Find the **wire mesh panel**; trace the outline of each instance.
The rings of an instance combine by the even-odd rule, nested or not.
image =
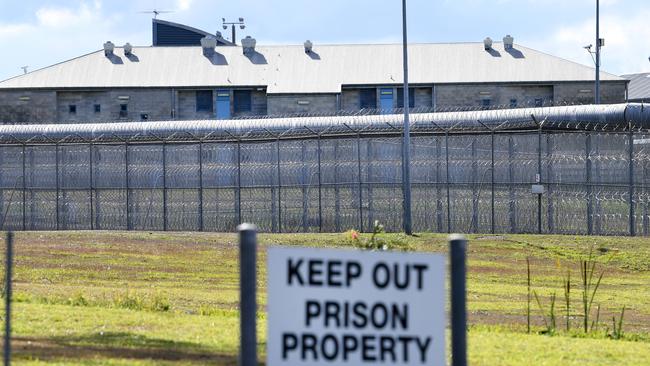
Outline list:
[[[281,141],[280,146],[280,156],[279,167],[282,187],[280,199],[281,203],[282,221],[281,225],[284,231],[291,232],[318,232],[320,227],[319,216],[320,205],[319,192],[319,168],[318,159],[319,153],[317,140],[301,140],[299,141]]]
[[[17,230],[22,229],[23,195],[22,187],[23,185],[23,148],[19,146],[0,146],[0,165],[3,169],[0,169],[0,230]]]
[[[175,231],[197,231],[201,230],[200,201],[201,198],[199,189],[168,189],[166,198],[167,214],[167,229]]]
[[[432,135],[430,136],[414,137],[411,141],[411,178],[413,183],[412,192],[412,214],[414,231],[443,232],[447,231],[446,206],[447,202],[446,195],[446,175],[445,140],[444,135]]]
[[[237,200],[238,195],[236,189],[223,188],[221,189],[215,189],[203,188],[203,230],[208,231],[227,232],[231,232],[235,231],[236,227],[239,223],[239,214]]]
[[[124,230],[128,229],[127,216],[127,189],[95,189],[93,193],[93,228],[99,230]]]
[[[354,228],[358,230],[362,229],[361,217],[362,213],[361,204],[361,195],[359,152],[360,139],[354,138],[343,138],[322,140],[321,147],[322,201],[323,223],[323,230],[339,232]]]

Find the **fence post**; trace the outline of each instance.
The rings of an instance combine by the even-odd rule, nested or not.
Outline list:
[[[591,150],[591,133],[587,131],[586,136],[585,150],[586,166],[586,181],[587,216],[587,231],[588,235],[593,235],[593,211],[592,188],[592,184],[591,179],[592,173]]]
[[[495,232],[495,162],[494,157],[495,145],[494,147],[495,139],[495,133],[493,129],[491,131],[491,168],[490,166],[491,172],[491,233],[494,234]]]
[[[471,232],[476,233],[478,232],[479,224],[478,222],[479,218],[479,197],[480,191],[478,188],[479,185],[478,170],[477,152],[476,145],[476,137],[472,137],[471,148],[471,156],[472,160],[471,164],[472,186],[472,215],[470,227]]]
[[[452,227],[451,208],[450,203],[451,205],[450,192],[450,184],[449,180],[450,176],[449,171],[449,132],[447,129],[445,132],[445,142],[446,176],[446,182],[447,204],[447,229],[448,233],[451,233]]]
[[[55,176],[56,197],[55,201],[56,207],[55,206],[56,216],[56,230],[58,231],[60,227],[60,191],[59,168],[60,170],[59,163],[59,146],[58,142],[55,146],[55,172],[56,178]]]
[[[6,271],[5,276],[5,323],[4,346],[4,365],[9,366],[11,359],[11,313],[12,291],[12,277],[13,255],[13,232],[8,231],[5,238],[6,250],[6,263],[5,267]]]
[[[630,236],[636,236],[635,217],[634,190],[634,151],[633,128],[631,121],[629,124],[629,198],[628,196],[629,204],[629,228]]]
[[[126,190],[125,194],[126,208],[126,220],[127,230],[132,230],[132,225],[130,211],[130,192],[129,187],[130,183],[129,176],[129,146],[128,142],[125,142],[125,186]]]
[[[319,232],[323,232],[322,215],[322,188],[321,165],[321,137],[318,133],[317,146],[317,150],[318,172],[318,204],[319,210],[318,208],[319,226]]]
[[[546,137],[547,151],[546,155],[547,163],[547,217],[548,233],[551,234],[555,233],[554,216],[553,189],[553,185],[555,180],[552,161],[552,153],[554,149],[554,144],[551,135],[547,131]]]
[[[26,229],[26,196],[27,192],[26,187],[27,189],[26,176],[26,148],[25,144],[22,144],[22,194],[23,192],[22,201],[22,230],[25,231]]]
[[[95,217],[94,212],[93,198],[94,188],[94,180],[93,167],[94,163],[93,154],[93,146],[92,141],[89,145],[89,183],[90,191],[89,189],[90,217],[90,229],[93,230],[95,229],[95,225],[94,221]]]
[[[442,155],[441,148],[441,141],[442,139],[438,136],[434,136],[436,148],[436,206],[436,211],[437,231],[441,233],[444,231],[443,225],[443,221],[442,194],[442,187],[440,183],[441,178],[440,169]]]
[[[257,309],[256,298],[256,256],[257,242],[256,235],[257,229],[255,225],[245,223],[238,226],[240,246],[240,340],[239,366],[252,366],[257,364],[256,313]]]
[[[167,192],[167,154],[166,143],[164,140],[162,143],[162,182],[163,188],[162,186],[163,200],[163,231],[167,231],[168,227]]]
[[[237,222],[239,225],[242,221],[241,204],[241,141],[237,138],[237,179],[236,204]]]
[[[358,203],[359,215],[358,219],[359,223],[359,230],[363,233],[363,211],[362,198],[363,194],[362,185],[362,179],[361,156],[361,152],[360,133],[357,133],[357,144],[358,176]]]
[[[467,330],[466,321],[467,316],[466,311],[466,253],[467,241],[463,235],[455,234],[449,236],[451,288],[451,306],[452,366],[467,366],[467,349],[466,334]]]
[[[513,139],[511,134],[508,138],[508,170],[509,184],[508,188],[509,192],[509,215],[510,233],[516,233],[516,208],[515,195],[513,186],[514,182],[514,161],[513,163],[515,149]]]
[[[542,184],[542,126],[540,122],[539,126],[538,131],[538,174],[537,184]],[[538,222],[537,223],[537,228],[538,234],[542,234],[542,195],[541,193],[537,195],[538,212],[537,217]]]
[[[203,203],[204,197],[204,189],[203,166],[203,141],[199,141],[198,159],[199,169],[199,229],[200,231],[204,231],[204,201]]]
[[[277,196],[278,194],[277,201],[278,206],[277,209],[277,220],[278,232],[281,233],[282,231],[282,206],[281,208],[282,200],[281,178],[281,174],[280,141],[280,137],[277,137],[276,154],[277,164],[276,163],[277,170]]]

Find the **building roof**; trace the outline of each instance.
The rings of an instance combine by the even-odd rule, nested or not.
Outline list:
[[[628,100],[641,100],[650,101],[650,73],[640,73],[636,74],[621,75],[624,78],[630,80],[628,87]]]
[[[402,83],[402,46],[397,44],[351,45],[315,45],[312,53],[305,53],[303,46],[260,46],[248,55],[244,55],[241,47],[217,47],[214,54],[206,58],[201,47],[134,47],[132,56],[126,57],[121,48],[116,47],[113,57],[106,57],[103,50],[98,51],[0,82],[0,89],[15,88],[54,88],[185,87],[221,87],[266,86],[268,94],[283,93],[338,93],[343,85],[388,85]],[[413,84],[452,83],[531,83],[593,80],[593,68],[518,45],[506,51],[501,43],[495,43],[492,50],[485,51],[482,43],[454,43],[450,44],[409,44],[409,81]],[[622,78],[602,71],[601,81],[626,81]]]

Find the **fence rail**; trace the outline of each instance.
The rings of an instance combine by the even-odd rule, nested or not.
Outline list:
[[[0,126],[0,230],[176,230],[233,231],[240,222],[252,222],[266,232],[338,232],[353,228],[369,231],[377,219],[393,232],[402,228],[401,128],[399,116],[354,116],[329,120],[318,118],[263,122],[238,121],[215,130],[215,121],[141,124]],[[619,235],[647,235],[650,229],[650,130],[650,119],[639,106],[609,106],[565,107],[576,113],[563,116],[557,108],[527,110],[470,112],[447,115],[415,115],[412,126],[411,169],[413,227],[415,231],[497,233],[550,233]],[[545,186],[543,195],[531,193],[533,183]]]

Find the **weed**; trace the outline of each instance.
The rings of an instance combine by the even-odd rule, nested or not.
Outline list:
[[[566,326],[566,331],[569,332],[570,330],[570,301],[571,279],[571,274],[570,270],[567,270],[567,276],[564,281],[564,287],[563,285],[564,293],[565,306]]]
[[[618,322],[615,315],[612,318],[613,329],[611,337],[614,339],[621,339],[623,336],[623,322],[625,311],[625,306],[623,306]]]
[[[593,257],[593,247],[590,251],[588,259],[580,261],[580,265],[582,285],[583,323],[584,333],[589,332],[589,320],[594,299],[604,274],[602,270],[596,282],[594,284],[594,274],[596,271],[596,261]]]
[[[527,313],[526,311],[527,317],[527,333],[530,333],[530,329],[531,309],[531,279],[530,262],[530,258],[528,257],[526,258],[527,268]]]
[[[541,333],[552,335],[556,335],[556,319],[555,310],[556,296],[555,292],[551,294],[550,299],[550,307],[548,315],[548,320],[538,295],[536,291],[533,291],[533,293],[539,308],[545,324],[546,330]]]
[[[66,304],[72,306],[89,306],[89,303],[87,299],[80,293],[78,293],[73,296],[67,299]]]
[[[373,230],[369,238],[363,238],[361,234],[355,230],[351,230],[346,233],[346,240],[353,245],[360,249],[369,250],[377,250],[381,251],[392,250],[411,251],[413,248],[404,235],[386,235],[384,227],[377,219],[373,226]]]

